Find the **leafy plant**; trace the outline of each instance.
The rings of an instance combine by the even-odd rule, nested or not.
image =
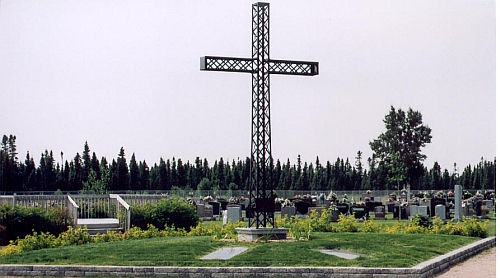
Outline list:
[[[0,245],[6,245],[10,240],[14,240],[18,238],[23,238],[27,235],[31,235],[33,231],[40,232],[47,232],[57,236],[59,234],[67,229],[67,225],[70,221],[70,219],[67,215],[65,210],[61,208],[51,208],[47,210],[40,207],[30,207],[28,208],[16,205],[15,206],[4,204],[0,206],[0,228]]]
[[[364,221],[360,230],[360,232],[367,233],[377,233],[381,231],[382,229],[382,227],[374,221],[370,219],[371,220],[368,220]]]
[[[184,229],[188,231],[192,228],[196,226],[199,220],[196,209],[186,201],[176,196],[173,197],[161,199],[157,204],[147,204],[143,207],[133,206],[131,210],[131,224],[144,230],[148,230],[148,224],[152,224],[158,229],[163,229],[166,227],[174,227],[177,229]]]
[[[357,232],[358,230],[358,225],[357,221],[354,217],[353,215],[348,216],[340,215],[338,222],[337,231],[338,232]]]

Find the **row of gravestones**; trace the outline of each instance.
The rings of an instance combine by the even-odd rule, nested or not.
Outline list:
[[[471,204],[463,203],[461,196],[455,196],[455,203],[463,204],[461,208],[450,209],[450,206],[446,203],[444,199],[433,199],[430,201],[400,207],[398,203],[387,203],[387,211],[393,214],[393,219],[407,219],[417,214],[421,216],[436,216],[444,220],[449,219],[452,211],[455,215],[454,219],[460,219],[464,216],[470,216],[485,217],[490,209],[494,208],[492,200],[480,200],[475,204]],[[213,220],[217,216],[223,216],[223,221],[237,222],[243,220],[242,215],[242,204],[229,205],[218,202],[197,203],[197,210],[200,217],[204,220]],[[346,215],[351,214],[357,219],[366,219],[372,217],[377,220],[385,219],[386,210],[386,206],[381,205],[377,202],[372,202],[378,205],[374,207],[351,205],[344,203],[338,203],[332,213],[332,221],[337,221],[340,214]],[[301,202],[297,202],[294,206],[281,208],[281,218],[299,215],[310,215],[312,210],[316,210],[317,214],[321,215],[323,210],[329,206],[310,206],[309,204],[303,208],[300,207]],[[461,186],[457,187],[455,192],[461,192]]]
[[[219,202],[210,202],[206,204],[196,204],[197,212],[200,218],[205,221],[214,220],[218,216],[222,216],[223,220],[223,224],[226,224],[228,220],[234,223],[243,220],[242,215],[242,207],[239,205],[227,205],[224,209]]]

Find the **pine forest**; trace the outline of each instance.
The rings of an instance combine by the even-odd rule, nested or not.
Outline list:
[[[226,161],[221,158],[217,161],[209,161],[196,156],[194,162],[184,161],[180,158],[161,159],[152,165],[148,165],[146,161],[136,161],[134,153],[128,159],[124,147],[119,150],[117,157],[110,161],[105,157],[98,158],[95,152],[91,152],[89,145],[85,142],[82,154],[77,153],[71,160],[62,162],[63,152],[59,163],[53,152],[46,150],[35,164],[35,158],[28,151],[23,162],[19,159],[16,147],[16,136],[3,135],[0,152],[0,191],[4,193],[43,191],[84,192],[106,193],[121,191],[135,192],[142,191],[167,191],[176,189],[187,190],[249,190],[250,158]],[[338,158],[334,161],[321,162],[318,157],[314,162],[301,161],[300,154],[292,160],[283,161],[277,160],[272,162],[273,188],[277,190],[317,191],[382,190],[397,190],[399,186],[387,179],[390,169],[373,157],[367,158],[367,168],[362,164],[362,153],[358,151],[353,164],[347,159]],[[455,170],[442,169],[437,161],[432,168],[423,167],[423,172],[418,180],[413,180],[411,186],[412,190],[452,190],[455,184],[462,184],[464,189],[475,190],[495,189],[496,157],[493,162],[482,160],[476,165],[467,165],[460,174]]]

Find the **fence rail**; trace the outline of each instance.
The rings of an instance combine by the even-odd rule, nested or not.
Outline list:
[[[115,194],[110,194],[109,197],[110,200],[115,202],[116,209],[115,218],[119,219],[119,223],[121,228],[125,231],[129,231],[131,223],[130,222],[130,207],[119,195]]]

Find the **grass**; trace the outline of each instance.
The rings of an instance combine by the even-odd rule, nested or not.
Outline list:
[[[0,264],[45,264],[68,265],[105,265],[128,266],[210,266],[214,267],[235,266],[319,266],[342,267],[388,267],[399,268],[410,267],[478,240],[479,238],[460,236],[425,234],[405,234],[359,233],[313,233],[309,241],[272,242],[231,242],[214,240],[210,237],[169,237],[90,244],[32,251],[14,255],[0,257]],[[201,260],[202,257],[220,248],[229,246],[245,246],[250,247],[247,251],[228,260]],[[352,260],[344,259],[320,253],[319,249],[338,249],[361,254],[359,258]],[[490,237],[496,235],[496,218],[492,212],[489,220],[488,233]],[[392,226],[398,220],[390,219],[375,221],[379,224]]]
[[[410,267],[436,256],[446,253],[460,247],[478,240],[478,238],[442,235],[398,234],[340,233],[314,233],[310,241],[256,243],[230,242],[216,241],[208,237],[176,237],[158,238],[107,243],[99,243],[65,247],[54,249],[43,249],[4,257],[0,257],[0,264],[37,264],[82,265],[154,266],[317,266],[399,267]],[[249,250],[229,260],[201,260],[201,257],[210,253],[223,246],[248,246]],[[363,255],[355,260],[348,260],[320,253],[318,249],[339,249],[353,252]]]

